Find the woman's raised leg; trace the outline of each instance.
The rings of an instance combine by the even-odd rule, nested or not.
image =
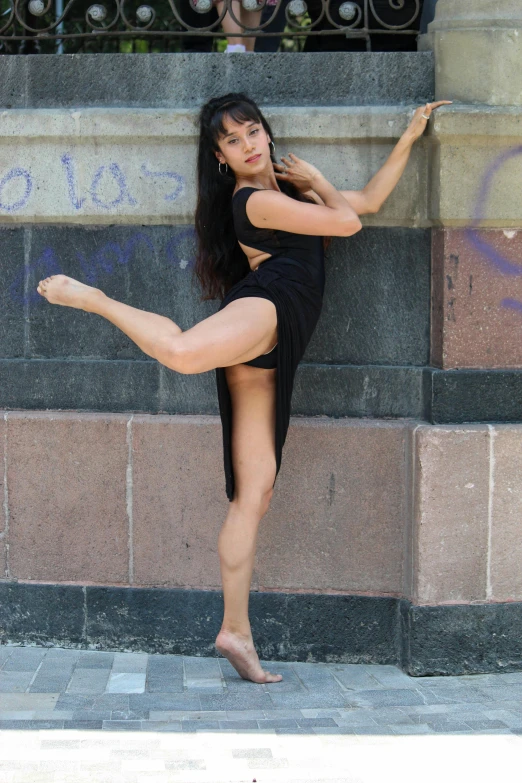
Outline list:
[[[249,597],[259,522],[268,509],[273,490],[276,469],[275,448],[275,405],[276,371],[242,365],[226,368],[226,375],[232,402],[232,455],[235,483],[235,495],[220,533],[218,544],[224,596],[224,616],[221,629],[216,640],[216,647],[231,663],[243,678],[259,683],[278,682],[283,677],[263,670],[254,646],[248,614]]]
[[[267,299],[259,297],[238,298],[219,311],[185,331],[168,318],[121,303],[105,295],[101,290],[91,287],[64,275],[60,274],[41,280],[36,290],[51,303],[81,309],[104,317],[116,326],[135,342],[142,351],[170,369],[185,374],[195,374],[248,361],[270,350],[277,341],[277,315],[274,303]]]

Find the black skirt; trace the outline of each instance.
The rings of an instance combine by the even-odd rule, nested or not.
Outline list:
[[[229,290],[220,305],[219,310],[239,298],[254,296],[265,298],[273,302],[276,308],[277,318],[276,418],[275,431],[276,479],[281,465],[282,449],[285,442],[289,425],[292,394],[296,370],[314,331],[321,312],[323,297],[323,287],[301,262],[291,258],[273,257],[264,262]],[[223,438],[224,465],[227,497],[232,502],[234,495],[234,477],[231,448],[232,422],[232,405],[224,368],[216,368],[216,379]]]

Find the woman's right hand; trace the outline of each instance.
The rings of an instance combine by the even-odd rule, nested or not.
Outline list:
[[[294,185],[299,191],[303,193],[313,189],[313,184],[316,177],[321,176],[321,172],[313,165],[299,158],[291,152],[287,157],[280,157],[284,165],[278,163],[274,164],[275,174],[276,178],[287,181]]]

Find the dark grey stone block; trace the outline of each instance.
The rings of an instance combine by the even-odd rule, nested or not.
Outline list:
[[[72,720],[76,721],[80,723],[88,721],[98,721],[109,720],[114,719],[114,714],[110,711],[81,710],[73,712]],[[116,719],[122,719],[121,717]]]
[[[193,276],[195,249],[194,226],[143,226],[75,227],[45,226],[26,230],[31,249],[31,257],[28,273],[27,290],[23,299],[29,311],[29,352],[35,358],[149,359],[126,335],[107,320],[79,310],[51,305],[35,291],[40,279],[54,273],[62,273],[100,289],[111,298],[142,310],[169,317],[185,330],[217,310],[217,302],[200,302],[200,293]]]
[[[162,677],[183,680],[183,663],[182,659],[176,656],[166,655],[149,655],[147,663],[147,679],[154,677]]]
[[[412,676],[437,675],[451,675],[522,670],[522,650],[520,644],[522,633],[522,603],[517,602],[475,605],[431,606],[416,606],[401,600],[400,605],[401,612],[402,636],[408,648],[402,655],[402,668]]]
[[[194,732],[198,730],[213,729],[220,729],[218,721],[189,720],[184,720],[186,721],[182,721],[182,731],[189,733]]]
[[[0,720],[0,730],[4,729],[9,730],[25,730],[60,729],[64,727],[64,721],[62,720],[55,721],[37,720]]]
[[[427,725],[436,732],[446,734],[456,732],[463,732],[470,733],[471,730],[468,724],[464,722],[454,721],[427,721]]]
[[[425,703],[422,696],[418,691],[405,689],[391,690],[386,690],[367,691],[360,691],[346,694],[347,703],[354,706],[366,706],[370,707],[391,706],[403,706],[420,705]]]
[[[20,647],[14,648],[9,658],[5,663],[3,667],[3,671],[11,671],[28,672],[37,670],[46,654],[46,650],[41,648],[31,647]]]
[[[522,685],[511,683],[500,687],[466,683],[445,688],[438,679],[430,689],[429,675],[451,675],[522,671],[520,640],[522,629],[522,603],[510,602],[504,604],[419,606],[392,598],[338,595],[251,593],[250,602],[253,635],[262,662],[287,661],[399,664],[411,677],[421,677],[411,689],[345,690],[339,687],[328,666],[309,671],[304,663],[292,667],[305,688],[300,691],[271,689],[269,693],[251,684],[228,688],[224,694],[151,692],[142,694],[103,694],[93,700],[80,695],[63,695],[56,709],[128,711],[165,710],[255,710],[347,707],[359,703],[376,706],[391,704],[444,704],[505,701],[509,704],[522,700]],[[214,645],[222,614],[222,592],[170,589],[59,586],[0,582],[0,625],[3,640],[51,645],[94,644],[105,650],[129,649],[217,657]],[[74,661],[59,672],[55,662],[45,660],[30,691],[59,692],[68,682]],[[151,657],[149,675],[181,681],[176,659]],[[87,624],[84,634],[84,589],[86,594]],[[25,673],[4,672],[5,678]]]
[[[77,710],[90,710],[94,703],[94,697],[77,694],[68,694],[62,693],[55,705],[55,709],[60,711]]]
[[[342,105],[423,103],[434,98],[434,65],[432,52],[377,52],[259,53],[252,59],[233,54],[225,56],[220,53],[152,54],[81,54],[52,57],[45,55],[3,57],[0,62],[0,106],[5,108],[103,106],[136,107],[198,107],[209,98],[231,91],[245,91],[262,105]]]
[[[219,415],[219,410],[217,396],[215,370],[193,375],[181,374],[170,370],[166,367],[160,366],[159,371],[159,384],[158,409],[160,413],[183,414],[198,414]]]
[[[114,653],[106,653],[95,651],[97,652],[87,652],[81,653],[76,663],[76,669],[111,669],[114,661]]]
[[[0,642],[15,641],[34,642],[54,645],[67,638],[73,644],[83,641],[84,611],[84,599],[82,586],[15,583],[0,583]]]
[[[271,710],[274,706],[268,693],[257,691],[245,691],[228,693],[222,695],[201,693],[200,697],[201,707],[202,711],[215,711],[264,710]]]
[[[285,660],[330,661],[368,663],[395,663],[396,601],[392,598],[357,596],[333,596],[310,594],[288,594],[286,621],[289,629],[288,640],[284,646],[285,654],[280,656]],[[269,594],[257,594],[269,604]]]
[[[129,701],[129,694],[104,693],[93,698],[93,702],[91,706],[93,710],[109,710],[111,711],[120,710],[128,712],[130,708]]]
[[[0,407],[10,409],[33,409],[38,410],[63,409],[120,412],[124,411],[157,412],[158,384],[158,363],[153,361],[112,361],[64,360],[30,360],[0,359]]]
[[[300,363],[296,375],[291,411],[295,415],[324,415],[338,417],[398,418],[402,417],[425,418],[429,409],[428,386],[426,381],[427,369],[414,367],[389,367],[312,364]]]
[[[105,647],[110,646],[132,650],[147,650],[151,652],[166,652],[178,654],[193,654],[194,650],[203,655],[216,655],[214,641],[219,631],[222,612],[222,593],[212,591],[98,587],[87,587],[87,634],[89,639]]]
[[[491,729],[495,729],[508,728],[507,724],[499,720],[466,720],[467,725],[474,731],[481,731]]]
[[[278,719],[273,719],[259,720],[258,725],[260,729],[290,728],[297,728],[298,726],[296,719],[288,719],[280,718]]]
[[[235,731],[246,730],[254,730],[259,728],[256,720],[238,720],[236,721],[219,721],[219,728],[223,730]]]
[[[331,726],[337,726],[336,722],[331,718],[311,718],[307,719],[303,718],[297,720],[298,726],[302,728],[324,727]]]
[[[105,721],[102,721],[102,730],[119,731],[137,731],[141,730],[141,721],[114,721],[109,720]]]
[[[433,370],[432,423],[499,422],[522,422],[522,370],[461,370],[447,371]]]
[[[50,676],[41,675],[39,673],[30,686],[28,690],[32,693],[57,693],[65,691],[70,680],[70,675],[66,674],[62,675]]]
[[[25,349],[25,331],[24,290],[25,281],[24,260],[24,243],[23,228],[14,228],[0,227],[0,357],[23,357]]]
[[[325,259],[326,281],[323,308],[318,324],[302,361],[326,364],[428,365],[429,361],[430,324],[430,230],[405,228],[369,228],[348,238],[333,238]]]
[[[201,709],[200,698],[196,695],[185,693],[182,694],[158,693],[153,694],[147,693],[141,694],[129,694],[129,705],[132,710],[175,711],[181,710],[190,711],[198,711]]]

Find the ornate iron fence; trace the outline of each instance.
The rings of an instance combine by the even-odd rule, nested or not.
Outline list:
[[[165,43],[195,36],[214,39],[241,37],[274,37],[302,41],[309,36],[342,36],[363,41],[366,49],[371,51],[376,36],[388,35],[417,36],[419,28],[419,18],[423,0],[149,0],[150,5],[134,0],[70,0],[64,4],[64,0],[0,0],[0,53],[36,51],[51,52],[76,51],[69,46],[69,42],[81,42],[81,49],[88,51],[85,45],[95,41],[98,52],[103,41],[119,42],[117,51],[141,50],[130,42],[164,41],[156,51],[170,50]],[[243,32],[224,33],[222,22],[227,13]],[[259,12],[259,16],[249,15],[250,27],[240,18],[242,14],[240,4],[246,12]],[[148,52],[151,46],[140,49]],[[274,30],[276,18],[280,22]]]

